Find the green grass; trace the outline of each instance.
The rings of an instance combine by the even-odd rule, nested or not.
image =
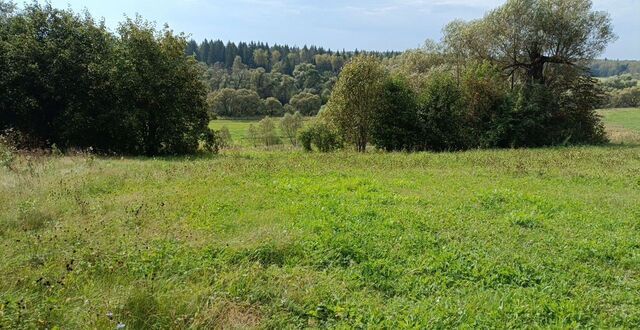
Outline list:
[[[210,122],[209,126],[211,129],[218,130],[224,127],[228,128],[231,134],[233,141],[234,145],[246,146],[250,145],[250,141],[246,139],[248,129],[251,124],[257,126],[259,121],[258,119],[218,119]],[[272,118],[277,122],[276,127],[277,125],[278,134],[282,135],[279,128],[279,118]]]
[[[640,109],[636,108],[628,108],[624,109],[609,109],[601,111],[601,113],[603,116],[603,120],[609,125],[613,125],[617,126],[640,133]]]
[[[607,132],[610,138],[611,142],[618,144],[625,144],[640,145],[640,109],[635,108],[628,108],[624,109],[610,109],[600,110],[599,113],[601,115],[606,126]]]
[[[228,128],[231,134],[234,146],[239,146],[246,147],[251,146],[251,141],[248,140],[247,135],[248,129],[251,124],[257,127],[260,119],[218,119],[210,122],[209,126],[211,129],[218,130],[224,127]],[[273,119],[276,124],[276,130],[284,145],[290,145],[291,143],[281,130],[279,124],[280,118],[274,117]],[[306,123],[312,118],[308,117],[304,119]]]
[[[305,327],[368,328],[510,328],[533,327],[568,328],[639,328],[640,318],[640,147],[608,147],[526,150],[476,151],[461,153],[379,154],[276,152],[252,150],[228,151],[218,156],[170,159],[66,157],[54,158],[20,157],[14,171],[0,169],[0,328],[113,328],[121,322],[131,328],[300,328]]]
[[[0,167],[0,328],[88,328],[113,329],[121,322],[127,329],[290,328],[639,328],[640,320],[640,145],[622,135],[615,137],[628,146],[581,147],[531,150],[472,151],[461,153],[339,153],[322,154],[235,147],[219,155],[184,158],[121,158],[18,156],[9,169]],[[615,111],[603,111],[610,132],[633,133],[638,116]],[[214,121],[213,127],[227,126],[239,142],[251,121]]]

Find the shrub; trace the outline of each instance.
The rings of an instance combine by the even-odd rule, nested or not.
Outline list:
[[[260,121],[258,125],[258,133],[263,143],[267,146],[271,146],[281,144],[281,140],[276,131],[276,127],[274,122],[270,117],[266,117]]]
[[[619,108],[636,107],[640,107],[640,87],[630,87],[618,91],[612,92],[608,106],[610,107]]]
[[[510,112],[513,107],[506,82],[500,70],[491,64],[485,62],[481,63],[468,65],[462,75],[460,84],[464,101],[465,113],[465,125],[469,127],[467,140],[470,148],[475,147],[487,148],[496,147],[508,147],[505,136],[510,120]]]
[[[12,144],[8,141],[4,135],[0,135],[0,167],[12,168],[11,167],[15,158],[15,149]]]
[[[293,146],[297,145],[297,138],[296,140],[298,130],[303,127],[303,118],[299,111],[292,115],[288,113],[281,119],[280,124],[281,130],[284,134],[290,141]]]
[[[298,139],[302,145],[305,151],[312,151],[314,145],[319,152],[330,152],[342,148],[342,142],[338,134],[333,130],[323,121],[317,121],[300,130],[298,134]]]
[[[232,145],[233,141],[231,134],[228,128],[229,127],[224,126],[219,130],[215,131],[216,139],[218,142],[218,144],[221,149],[226,148],[227,148]]]
[[[247,138],[254,147],[256,147],[260,138],[258,130],[255,125],[251,124],[248,126],[247,133]]]

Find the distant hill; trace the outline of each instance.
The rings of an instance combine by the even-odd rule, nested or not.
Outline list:
[[[602,60],[596,60],[592,63],[591,68],[592,75],[595,77],[609,77],[621,75],[625,74],[640,75],[640,61],[636,60],[612,60],[604,59]]]

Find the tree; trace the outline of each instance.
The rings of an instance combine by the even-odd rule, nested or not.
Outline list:
[[[298,130],[303,127],[303,118],[299,111],[293,115],[288,113],[282,118],[280,122],[280,126],[281,130],[284,134],[290,141],[292,145],[297,146],[297,138],[296,140]]]
[[[372,56],[356,56],[344,67],[334,89],[328,104],[327,116],[336,126],[347,142],[354,144],[358,152],[364,152],[371,136],[375,115],[380,109],[384,101],[384,84],[387,78],[387,74],[378,59]]]
[[[320,90],[321,77],[320,73],[316,69],[315,65],[307,63],[303,64],[296,65],[293,75],[297,86],[300,90],[305,89],[311,90],[317,92]]]
[[[607,13],[592,11],[592,0],[509,0],[506,4],[494,10],[482,19],[468,23],[455,22],[445,30],[446,34],[444,40],[454,53],[489,61],[497,64],[514,79],[521,73],[529,83],[544,84],[548,78],[545,69],[550,65],[573,67],[586,64],[602,53],[609,42],[615,39],[612,29],[611,20]]]
[[[296,111],[304,115],[308,116],[312,116],[318,113],[322,104],[321,98],[317,95],[305,92],[298,94],[291,98],[290,103]]]
[[[109,33],[105,26],[97,23],[88,14],[80,16],[69,10],[57,10],[48,3],[42,5],[35,2],[18,11],[3,11],[0,20],[0,56],[2,75],[0,82],[0,128],[13,128],[28,136],[37,146],[46,147],[55,144],[62,148],[92,148],[100,152],[154,155],[191,153],[198,149],[201,141],[211,139],[206,108],[206,87],[201,80],[203,72],[194,58],[185,55],[187,41],[183,35],[176,35],[168,28],[158,31],[154,26],[138,17],[121,23],[116,34]]]
[[[269,63],[269,59],[267,51],[263,49],[255,49],[253,53],[253,60],[255,65],[259,67],[267,68]]]
[[[422,145],[420,139],[422,135],[422,127],[418,115],[417,97],[405,79],[399,77],[395,77],[386,81],[384,87],[384,106],[380,108],[378,112],[374,113],[374,123],[372,127],[372,142],[379,148],[388,151],[414,151],[419,149]]]
[[[181,154],[194,152],[203,138],[212,134],[208,128],[209,119],[206,104],[207,89],[200,79],[202,73],[195,60],[184,55],[186,41],[183,35],[176,36],[167,28],[159,33],[152,24],[144,21],[139,17],[134,20],[128,19],[118,27],[118,44],[115,55],[115,76],[112,83],[116,88],[118,116],[122,118],[134,117],[134,141],[140,141],[134,152],[150,155],[165,154]],[[111,126],[123,119],[113,118]],[[74,128],[78,124],[70,124]]]
[[[259,96],[255,91],[244,89],[240,89],[236,90],[227,88],[210,94],[208,100],[210,111],[219,116],[234,117],[248,117],[263,114],[263,104]]]
[[[422,137],[422,142],[428,149],[437,151],[460,150],[467,148],[469,145],[468,136],[468,126],[466,122],[466,109],[463,96],[463,92],[453,76],[447,73],[434,73],[427,83],[426,88],[422,91],[420,107],[418,113],[423,124],[424,133]]]
[[[264,106],[265,114],[269,116],[281,116],[284,112],[283,107],[279,100],[275,98],[271,97],[270,97],[264,100]]]

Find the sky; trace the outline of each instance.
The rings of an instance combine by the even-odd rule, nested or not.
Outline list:
[[[205,39],[221,39],[225,41],[258,41],[302,46],[315,45],[333,49],[387,50],[400,51],[419,47],[428,39],[440,40],[442,26],[454,19],[468,20],[482,17],[485,12],[502,4],[504,0],[306,0],[85,0],[50,0],[57,7],[70,7],[77,11],[87,8],[94,17],[103,17],[111,29],[126,15],[132,17],[137,13],[161,26],[166,23],[177,32],[185,32],[198,41]],[[614,59],[640,59],[640,0],[593,0],[595,9],[609,12],[612,18],[615,32],[619,38],[615,43],[611,44],[602,57]]]

